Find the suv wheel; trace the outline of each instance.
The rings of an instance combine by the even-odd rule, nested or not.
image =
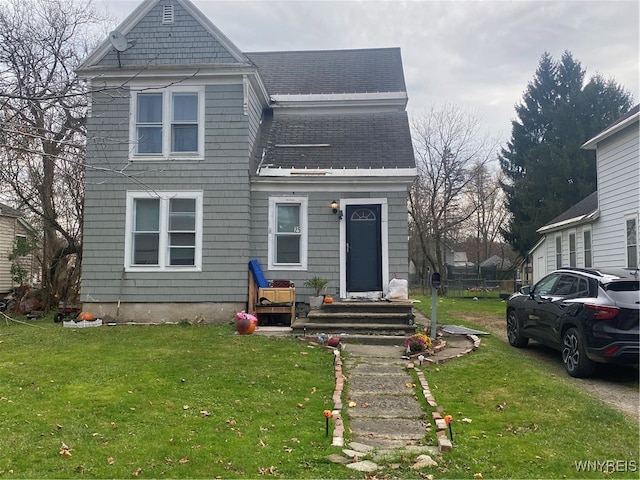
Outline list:
[[[589,376],[593,373],[595,365],[592,361],[587,358],[581,336],[577,329],[573,328],[569,328],[563,335],[562,350],[562,359],[566,370],[570,376],[580,378]]]
[[[508,340],[510,345],[521,348],[527,346],[529,339],[521,334],[521,330],[520,323],[515,311],[510,310],[507,315],[507,334]]]

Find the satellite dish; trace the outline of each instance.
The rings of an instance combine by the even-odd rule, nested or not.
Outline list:
[[[119,52],[125,51],[128,47],[128,42],[126,38],[123,34],[118,31],[113,31],[109,34],[109,38],[114,48]]]

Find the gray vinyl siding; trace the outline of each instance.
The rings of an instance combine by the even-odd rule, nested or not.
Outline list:
[[[122,176],[115,171],[127,164],[129,133],[129,94],[121,89],[122,95],[96,94],[93,101],[93,113],[89,125],[88,163],[102,169],[88,168],[85,208],[83,274],[81,298],[83,302],[113,302],[120,299],[124,302],[246,302],[247,264],[249,257],[249,233],[248,120],[243,111],[243,87],[240,79],[237,84],[207,86],[205,92],[205,161],[148,162],[138,161],[129,165]],[[146,189],[161,191],[203,191],[203,244],[201,272],[127,272],[120,286],[124,262],[126,192]]]
[[[245,101],[247,104],[248,128],[249,142],[250,145],[256,145],[256,140],[258,136],[260,128],[260,123],[263,111],[262,106],[254,89],[247,80],[246,98]]]
[[[595,267],[626,267],[626,242],[625,219],[628,215],[635,214],[636,218],[640,209],[640,173],[638,123],[636,123],[599,144],[597,150],[598,189],[600,217],[595,225],[592,233],[593,251],[593,263]]]
[[[157,4],[145,17],[125,35],[131,47],[120,53],[120,64],[125,68],[134,65],[141,65],[204,64],[237,63],[234,57],[197,21],[175,0],[167,0]],[[118,62],[116,49],[112,49],[95,65],[118,67]],[[162,25],[163,5],[174,5],[174,24]]]

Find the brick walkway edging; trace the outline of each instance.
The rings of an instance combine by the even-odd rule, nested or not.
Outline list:
[[[342,370],[342,361],[339,349],[332,348],[334,356],[335,388],[332,399],[334,403],[332,414],[332,418],[334,423],[332,446],[344,447],[344,425],[341,414],[342,406],[342,395],[344,388],[344,376]],[[429,406],[438,409],[432,413],[432,417],[437,429],[436,432],[440,452],[452,450],[453,446],[447,435],[446,431],[448,427],[440,412],[444,411],[443,407],[439,407],[431,392],[427,381],[421,369],[417,368],[413,362],[408,362],[405,368],[415,370],[421,385],[423,395]],[[427,358],[423,359],[429,364],[440,364],[452,359],[460,357],[478,349],[481,342],[479,337],[475,335],[466,335],[472,342],[472,346],[468,349],[453,357],[440,359],[436,362]]]

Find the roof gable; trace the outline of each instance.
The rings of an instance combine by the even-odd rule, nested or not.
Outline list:
[[[137,68],[157,65],[250,64],[246,56],[205,16],[188,0],[146,0],[116,29],[128,40],[128,48],[122,52],[117,52],[108,38],[82,64],[78,70],[92,68],[122,68],[133,67]],[[164,23],[165,7],[173,7],[173,22]]]
[[[586,149],[596,149],[598,144],[599,143],[616,133],[637,122],[640,120],[640,104],[638,104],[628,112],[602,131],[582,145],[581,148]]]

